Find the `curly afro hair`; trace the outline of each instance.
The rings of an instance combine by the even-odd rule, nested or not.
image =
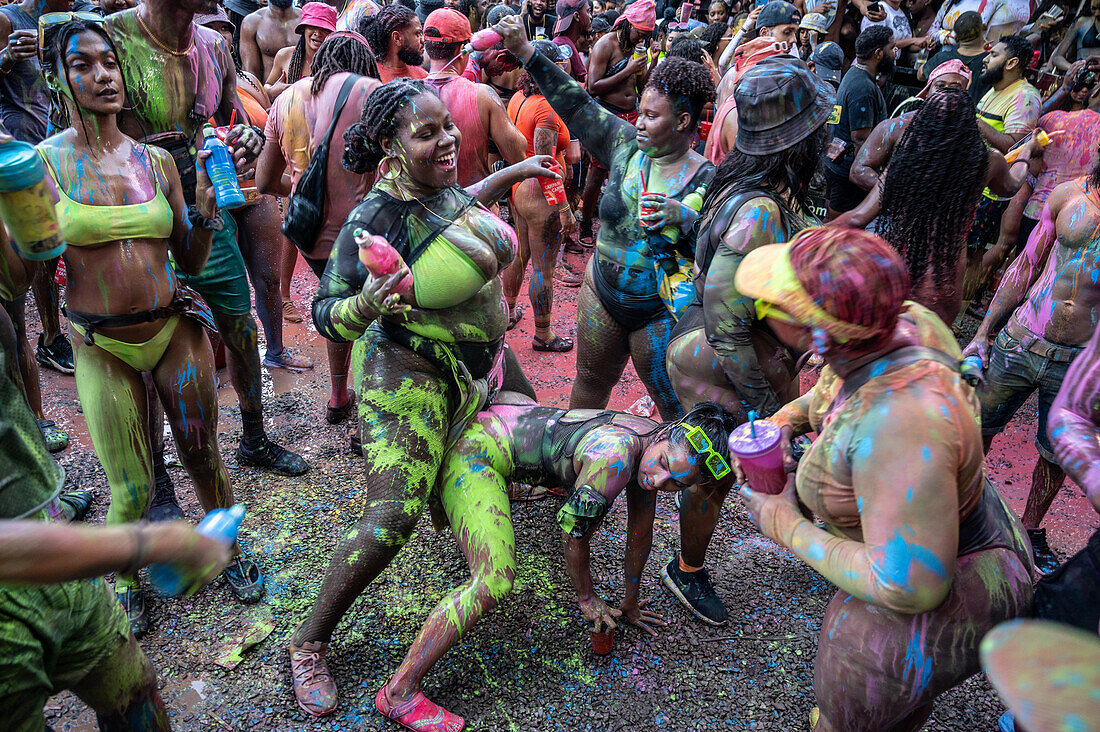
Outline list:
[[[698,122],[706,105],[715,101],[715,88],[711,75],[701,63],[679,58],[667,58],[652,71],[645,89],[651,89],[665,96],[677,112],[687,111],[691,116],[692,128]]]

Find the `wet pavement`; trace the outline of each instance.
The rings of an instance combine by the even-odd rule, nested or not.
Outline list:
[[[425,694],[467,720],[467,730],[804,730],[813,701],[811,685],[818,626],[832,590],[822,578],[756,532],[736,500],[729,501],[707,560],[712,577],[732,616],[728,628],[710,628],[689,618],[660,585],[659,569],[678,549],[678,521],[670,495],[659,502],[652,555],[642,581],[644,595],[671,624],[654,639],[632,628],[618,634],[611,656],[593,656],[564,564],[554,519],[560,499],[512,504],[519,565],[513,593],[440,662],[425,684]],[[435,533],[426,517],[405,549],[350,610],[334,636],[329,664],[341,692],[341,707],[327,720],[308,719],[294,704],[286,652],[287,638],[312,603],[333,547],[356,522],[364,503],[359,461],[347,450],[347,425],[330,426],[323,420],[328,384],[323,343],[307,317],[315,277],[301,262],[294,281],[294,299],[307,322],[283,325],[286,344],[313,359],[316,368],[302,373],[265,370],[265,421],[272,438],[303,455],[314,468],[301,478],[281,478],[237,466],[233,455],[241,430],[236,395],[228,384],[220,388],[219,442],[239,500],[249,508],[242,532],[262,560],[268,579],[268,596],[257,606],[238,605],[221,579],[192,598],[166,601],[146,593],[153,626],[141,643],[158,669],[163,695],[177,730],[397,730],[373,709],[374,696],[401,659],[427,613],[442,595],[467,577],[465,562],[449,532]],[[47,415],[70,433],[73,442],[58,458],[67,471],[67,486],[91,490],[98,496],[89,521],[102,523],[110,494],[78,409],[73,378],[42,372]],[[1033,398],[994,445],[988,470],[1015,510],[1022,511],[1034,462],[1035,403]],[[532,352],[533,322],[524,289],[526,315],[508,339],[545,405],[567,406],[576,355]],[[928,730],[993,730],[1003,707],[981,675],[940,698]],[[1046,523],[1051,545],[1064,555],[1079,550],[1100,520],[1072,483],[1058,495]],[[616,504],[593,546],[593,572],[598,590],[608,599],[621,598],[626,509]],[[266,620],[276,629],[231,672],[212,663],[227,641]],[[46,722],[55,730],[95,730],[93,715],[68,693],[50,699]],[[575,337],[576,290],[557,286],[553,326],[559,335]],[[630,367],[610,399],[612,408],[626,409],[645,393]],[[196,521],[202,516],[184,471],[176,464],[170,469],[188,517]],[[568,259],[580,270],[584,259],[571,254]]]

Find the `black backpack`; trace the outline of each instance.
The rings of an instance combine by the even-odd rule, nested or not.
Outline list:
[[[324,204],[326,192],[327,162],[331,139],[338,119],[354,85],[361,77],[350,75],[343,82],[336,100],[331,122],[324,138],[314,151],[307,166],[289,199],[281,231],[307,258],[312,254],[324,220]]]

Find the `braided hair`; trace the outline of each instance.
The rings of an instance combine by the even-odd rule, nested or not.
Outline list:
[[[913,116],[893,154],[883,179],[879,234],[907,260],[910,280],[915,288],[931,268],[937,290],[952,291],[956,286],[954,279],[962,249],[974,217],[988,169],[988,154],[977,125],[974,102],[968,93],[960,89],[942,89],[933,94]]]
[[[394,4],[383,7],[377,14],[365,17],[360,21],[359,31],[367,40],[371,50],[377,58],[385,59],[389,47],[390,37],[393,32],[400,32],[407,28],[417,16],[414,11],[401,4]]]
[[[301,79],[305,60],[305,47],[306,49],[305,33],[301,34],[287,68],[287,81],[291,84]]]
[[[701,63],[680,58],[666,57],[663,63],[659,64],[650,75],[645,88],[654,90],[666,97],[676,112],[688,112],[691,117],[691,125],[693,128],[701,117],[703,109],[707,104],[715,102],[715,88],[711,75]]]
[[[694,427],[700,427],[710,440],[712,447],[728,464],[732,463],[729,450],[729,435],[738,425],[740,421],[737,416],[727,411],[716,402],[699,402],[679,420],[662,424],[649,433],[655,438],[655,442],[664,439],[671,445],[680,447],[692,454],[697,453],[687,440],[687,432]],[[713,478],[704,465],[700,473],[703,483],[713,482]]]
[[[320,93],[329,79],[337,73],[348,72],[361,76],[367,76],[378,79],[379,74],[375,57],[367,45],[354,38],[346,36],[329,37],[322,43],[316,52],[312,64],[312,73],[311,94],[315,96]]]
[[[360,121],[351,125],[344,134],[343,164],[350,172],[361,174],[376,170],[385,153],[381,145],[382,137],[395,137],[398,127],[400,114],[416,97],[426,94],[435,94],[422,81],[401,78],[380,86],[370,93],[364,103]]]
[[[728,30],[728,25],[724,23],[714,23],[707,26],[698,36],[708,54],[713,55],[716,53],[718,46]],[[710,5],[718,4],[725,5],[721,1]]]

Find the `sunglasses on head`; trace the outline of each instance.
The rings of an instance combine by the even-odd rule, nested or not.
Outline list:
[[[48,13],[41,15],[38,20],[38,46],[39,57],[41,61],[45,46],[45,34],[47,29],[77,20],[102,24],[104,20],[103,16],[97,13],[84,11],[62,11]]]
[[[763,299],[755,299],[755,309],[757,319],[762,320],[767,317],[777,321],[797,325],[798,321],[774,303]]]
[[[731,472],[731,468],[725,459],[713,449],[713,443],[701,427],[696,426],[688,430],[686,436],[689,443],[696,452],[705,456],[705,465],[715,480],[719,480]]]

